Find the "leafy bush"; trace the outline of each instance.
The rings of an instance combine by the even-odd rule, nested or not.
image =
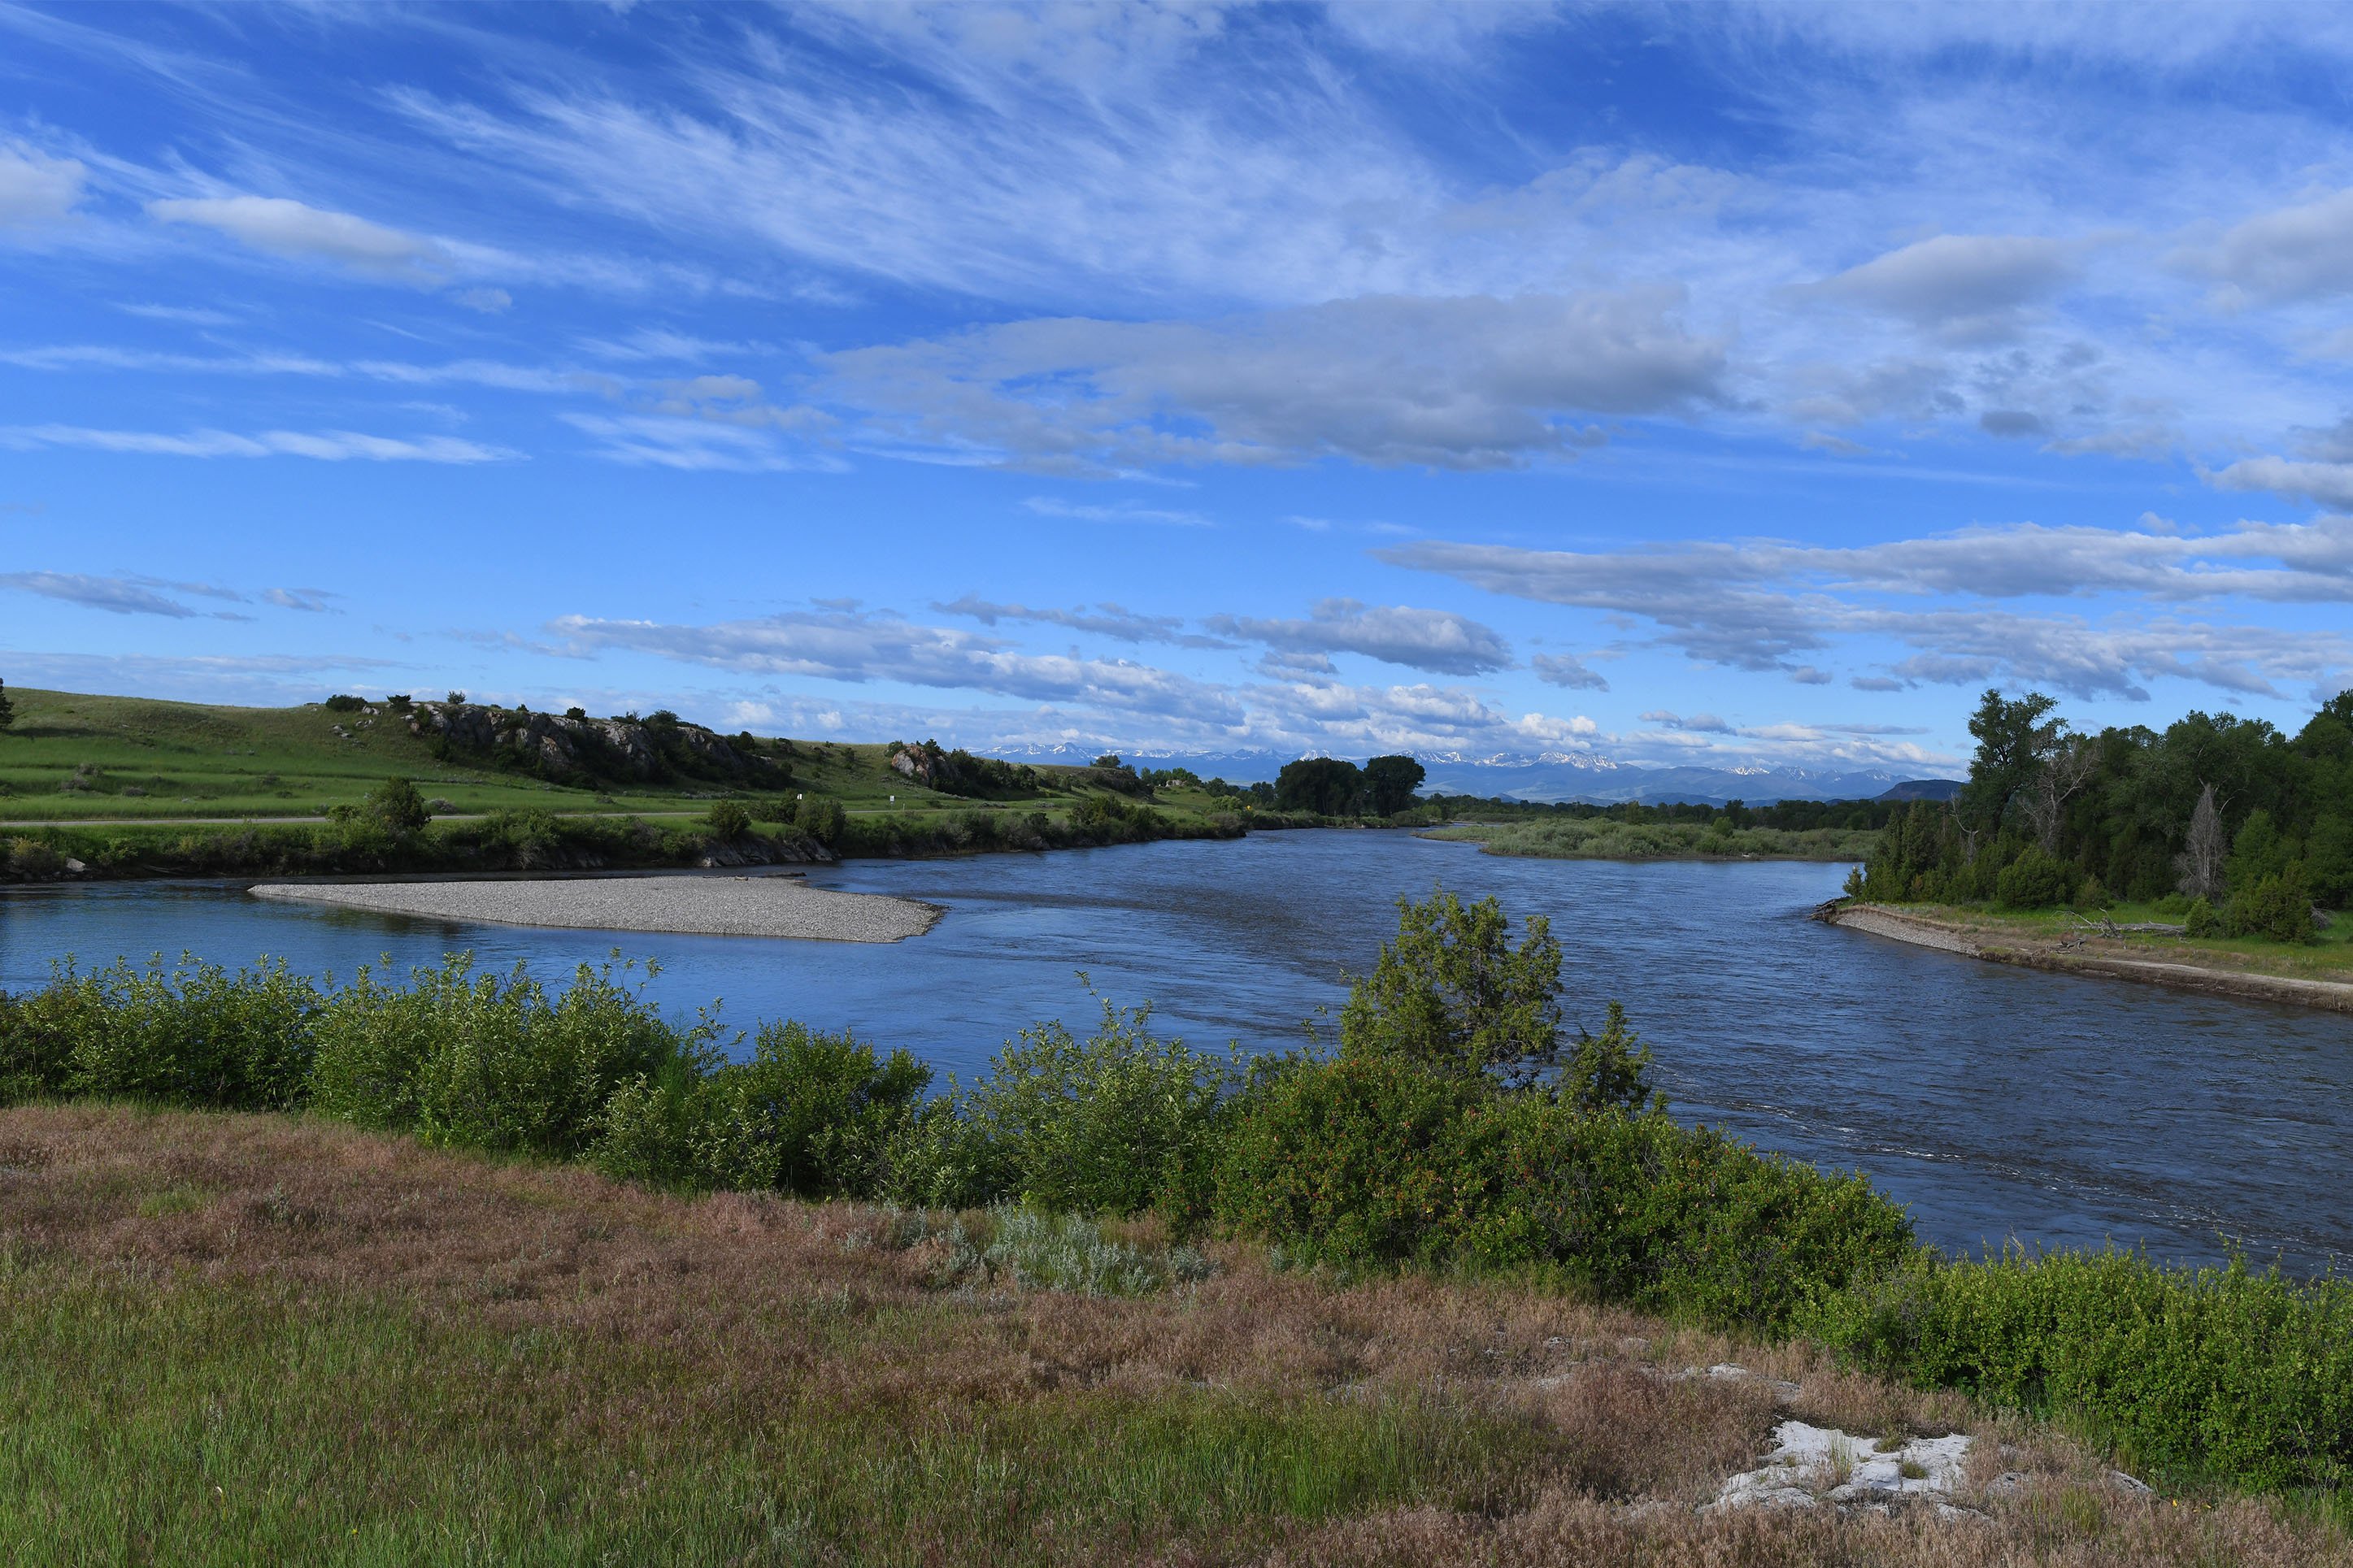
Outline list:
[[[1153,816],[1147,809],[1126,803],[1112,795],[1096,794],[1082,797],[1069,814],[1068,826],[1074,834],[1099,841],[1108,841],[1126,837],[1133,827]]]
[[[321,1003],[314,986],[279,965],[231,973],[216,965],[192,963],[167,970],[159,962],[137,970],[125,962],[87,975],[66,969],[44,992],[13,1001],[0,1036],[0,1078],[23,1094],[60,1091],[131,1098],[160,1103],[233,1109],[284,1109],[301,1103],[311,1065],[310,1024]]]
[[[800,830],[828,848],[837,846],[843,837],[847,822],[847,813],[839,801],[828,797],[811,795],[799,802],[794,823]]]
[[[403,776],[389,776],[365,796],[364,812],[390,834],[409,835],[420,832],[431,819],[431,810],[412,782]]]
[[[2310,889],[2300,865],[2291,864],[2284,868],[2233,890],[2220,916],[2221,933],[2232,937],[2256,936],[2284,942],[2308,942],[2315,937]]]
[[[40,992],[13,996],[0,992],[0,1106],[59,1093],[66,1088],[73,1038],[71,1028],[80,999],[74,992],[54,985]]]
[[[1470,907],[1440,888],[1423,904],[1400,896],[1398,936],[1382,947],[1372,974],[1356,978],[1339,1026],[1344,1053],[1393,1055],[1438,1070],[1527,1079],[1551,1067],[1557,1053],[1560,950],[1544,916],[1530,917],[1516,952],[1509,944],[1509,921],[1493,897]]]
[[[1234,1076],[1233,1065],[1150,1032],[1148,1006],[1124,1011],[1104,1000],[1097,1032],[1082,1041],[1059,1021],[1032,1026],[993,1058],[989,1074],[963,1098],[962,1112],[991,1150],[1003,1195],[1042,1207],[1089,1214],[1133,1215],[1152,1206],[1165,1193],[1187,1189],[1187,1173],[1205,1171],[1222,1093]]]
[[[1663,1096],[1654,1096],[1648,1079],[1652,1055],[1630,1027],[1622,1005],[1613,1000],[1606,1005],[1605,1027],[1598,1037],[1580,1028],[1577,1045],[1555,1092],[1566,1102],[1588,1112],[1617,1110],[1633,1113],[1648,1108],[1664,1109]]]
[[[2203,938],[2221,934],[2222,923],[2220,916],[2211,902],[2203,899],[2189,900],[2184,917],[2184,934],[2192,938]]]
[[[808,1197],[870,1196],[879,1188],[889,1144],[911,1121],[933,1073],[902,1048],[880,1062],[871,1044],[786,1023],[764,1025],[755,1035],[753,1058],[702,1073],[672,1072],[664,1080],[647,1076],[619,1088],[603,1110],[590,1160],[611,1175],[733,1190],[775,1190]]]
[[[2073,896],[2079,876],[2073,866],[2030,845],[2000,873],[1996,883],[1996,900],[2006,908],[2023,910],[2049,909],[2069,902]]]
[[[1263,1071],[1235,1114],[1214,1177],[1214,1213],[1227,1231],[1276,1243],[1300,1257],[1359,1262],[1441,1262],[1451,1250],[1451,1239],[1434,1218],[1447,1199],[1438,1151],[1449,1129],[1482,1104],[1485,1093],[1474,1080],[1395,1057],[1368,1055],[1327,1061],[1297,1061],[1282,1070]]]
[[[690,1079],[705,1068],[709,1027],[678,1030],[606,968],[580,965],[570,987],[554,998],[520,966],[506,978],[472,973],[470,956],[460,955],[438,967],[416,970],[406,989],[386,988],[364,969],[353,985],[330,997],[318,1020],[311,1104],[323,1114],[387,1131],[413,1131],[429,1143],[567,1158],[581,1154],[603,1131],[606,1104],[625,1082]]]
[[[752,831],[752,820],[749,811],[742,803],[733,800],[722,799],[712,804],[705,816],[705,826],[713,838],[722,842],[730,842],[743,838]]]
[[[14,875],[25,878],[43,878],[56,875],[64,869],[66,857],[47,843],[34,838],[19,837],[12,839],[6,847],[5,866]]]
[[[1343,1058],[1267,1077],[1240,1115],[1217,1174],[1217,1215],[1229,1230],[1280,1244],[1296,1256],[1346,1263],[1406,1264],[1557,1275],[1610,1299],[1733,1326],[1779,1329],[1821,1295],[1902,1263],[1913,1247],[1907,1218],[1859,1177],[1836,1177],[1755,1152],[1708,1129],[1683,1129],[1660,1112],[1591,1111],[1539,1091],[1504,1092],[1398,1058]]]
[[[335,694],[326,700],[323,705],[327,710],[336,712],[353,712],[363,710],[366,705],[364,700],[356,696],[346,694]]]
[[[1922,1385],[1959,1388],[1994,1404],[2042,1415],[2078,1412],[2136,1463],[2185,1474],[2220,1474],[2254,1487],[2340,1486],[2353,1477],[2353,1286],[2333,1279],[2301,1285],[2233,1263],[2222,1269],[2163,1269],[2131,1253],[2070,1252],[1954,1263],[1925,1252],[1894,1275],[1823,1301],[1810,1329],[1854,1363]]]

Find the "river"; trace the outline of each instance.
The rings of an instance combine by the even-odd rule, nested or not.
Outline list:
[[[1162,1027],[1196,1042],[1282,1049],[1303,1041],[1304,1021],[1345,1000],[1344,970],[1366,968],[1395,925],[1394,898],[1443,884],[1469,898],[1494,894],[1513,915],[1546,914],[1561,944],[1567,1016],[1597,1025],[1606,1000],[1623,1000],[1679,1117],[1717,1122],[1759,1145],[1829,1167],[1859,1168],[1911,1209],[1923,1237],[1950,1247],[2120,1242],[2176,1261],[2212,1261],[2234,1240],[2259,1262],[2280,1257],[2300,1273],[2353,1253],[2353,1018],[1980,963],[1807,921],[1804,911],[1836,893],[1845,866],[1770,862],[1618,862],[1513,859],[1390,832],[1293,832],[1244,838],[941,861],[860,861],[810,873],[822,885],[926,899],[949,911],[929,934],[891,947],[649,934],[618,938],[626,953],[662,966],[648,994],[684,1015],[716,1001],[732,1025],[787,1016],[910,1047],[940,1068],[969,1078],[1021,1024],[1057,1016],[1082,1029],[1094,1012],[1076,973],[1120,1004],[1153,1001]],[[341,977],[385,954],[401,967],[469,949],[484,966],[526,962],[550,980],[611,952],[613,934],[457,925],[249,900],[237,885],[142,883],[0,890],[0,989],[33,987],[69,952],[84,964],[182,951],[234,966],[265,954]]]

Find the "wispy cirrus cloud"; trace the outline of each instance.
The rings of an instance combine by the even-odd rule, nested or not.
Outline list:
[[[1514,660],[1508,645],[1499,633],[1478,622],[1451,612],[1410,607],[1368,605],[1354,599],[1334,598],[1316,603],[1307,619],[1275,619],[1214,615],[1204,623],[1213,633],[1292,653],[1352,653],[1431,672],[1461,676],[1488,673],[1509,667]]]
[[[813,677],[855,683],[883,680],[1048,701],[1071,701],[1113,708],[1240,717],[1230,696],[1187,676],[1135,662],[1023,652],[998,639],[953,628],[928,626],[887,615],[847,611],[786,612],[754,619],[694,626],[567,616],[550,623],[551,632],[582,647],[633,649],[753,674]]]
[[[45,447],[75,447],[112,453],[209,458],[291,456],[323,461],[393,461],[468,465],[519,459],[522,454],[505,448],[445,436],[396,437],[334,430],[309,432],[269,430],[249,435],[206,429],[173,433],[101,429],[59,425],[0,426],[0,447],[26,451]]]
[[[338,596],[322,589],[266,588],[252,594],[215,584],[165,579],[142,574],[106,574],[42,571],[0,573],[0,590],[22,592],[114,614],[152,616],[182,620],[206,616],[242,620],[252,618],[237,613],[202,610],[181,602],[185,596],[242,604],[257,602],[280,608],[316,612],[326,610],[326,601]]]
[[[1102,603],[1092,607],[1055,608],[992,602],[967,594],[952,602],[932,604],[934,612],[968,617],[992,626],[1001,622],[1051,626],[1133,644],[1159,643],[1204,647],[1221,647],[1232,646],[1224,640],[1186,632],[1183,616],[1138,615],[1113,603]]]
[[[67,222],[82,198],[88,169],[79,160],[52,156],[21,142],[0,143],[0,234],[26,235]]]
[[[1727,343],[1683,324],[1681,289],[1662,286],[1572,295],[1431,298],[1372,296],[1222,321],[1135,322],[1071,319],[1024,321],[904,344],[839,351],[823,360],[820,389],[907,444],[978,447],[999,462],[1047,471],[1097,473],[1174,464],[1287,465],[1335,457],[1375,465],[1493,469],[1572,454],[1601,440],[1595,416],[1675,413],[1720,397]]]
[[[347,213],[322,209],[290,198],[235,195],[231,195],[159,199],[147,203],[147,213],[162,223],[191,225],[216,231],[250,247],[279,257],[328,260],[370,277],[433,286],[447,279],[454,258],[442,241],[377,224]]]
[[[1391,563],[1440,573],[1501,595],[1650,619],[1660,639],[1706,663],[1784,674],[1813,685],[1830,675],[1805,656],[1871,637],[1913,647],[1885,679],[1968,683],[1996,678],[2046,684],[2077,694],[2144,698],[2146,679],[2177,677],[2246,694],[2276,694],[2281,683],[2307,685],[2353,664],[2353,641],[2338,631],[2217,624],[2117,609],[2096,620],[2058,610],[1990,609],[1985,603],[2125,595],[2148,605],[2183,606],[2228,600],[2318,605],[2353,603],[2353,517],[2290,524],[2246,521],[2213,533],[2013,525],[1854,547],[1820,547],[1772,541],[1706,542],[1591,553],[1425,541],[1375,552]]]

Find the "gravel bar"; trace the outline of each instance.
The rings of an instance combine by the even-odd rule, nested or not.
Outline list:
[[[538,927],[770,937],[861,942],[893,942],[926,932],[944,911],[939,907],[908,899],[815,889],[796,879],[777,877],[647,877],[575,879],[258,885],[248,889],[254,896],[439,920]]]

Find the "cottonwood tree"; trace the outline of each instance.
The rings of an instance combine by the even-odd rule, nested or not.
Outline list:
[[[2031,788],[2061,744],[2066,728],[2063,721],[2050,716],[2056,700],[2036,691],[2015,700],[2003,699],[1998,689],[1988,689],[1968,725],[1978,743],[1962,800],[1967,816],[1998,830],[2021,795]]]
[[[1407,809],[1427,773],[1421,764],[1410,755],[1399,754],[1371,757],[1362,769],[1364,787],[1372,813],[1386,817]]]
[[[1276,783],[1276,804],[1281,810],[1309,812],[1324,816],[1349,816],[1357,813],[1364,799],[1364,776],[1356,765],[1340,758],[1304,758],[1287,763],[1281,769]]]
[[[2179,878],[2179,888],[2185,896],[2211,901],[2221,897],[2225,886],[2225,867],[2230,848],[2212,784],[2203,784],[2192,815],[2183,851],[2175,858],[2174,867]]]

